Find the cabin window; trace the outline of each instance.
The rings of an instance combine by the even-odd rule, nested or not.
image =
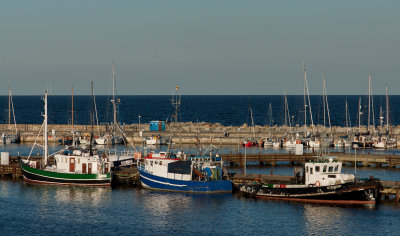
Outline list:
[[[315,172],[320,172],[320,166],[316,166],[315,168]]]
[[[338,165],[336,165],[335,168],[335,172],[338,172]]]
[[[153,161],[150,161],[150,165],[153,166]]]
[[[328,175],[328,178],[336,178],[336,175]]]
[[[313,168],[310,168],[310,174],[313,174]]]
[[[80,164],[80,159],[78,157],[78,164]]]
[[[307,165],[306,169],[306,173],[308,173],[309,169]]]
[[[327,165],[324,165],[323,168],[323,172],[326,173],[327,169]]]
[[[333,166],[329,166],[328,172],[333,172]]]
[[[160,161],[160,165],[162,165],[162,161]]]

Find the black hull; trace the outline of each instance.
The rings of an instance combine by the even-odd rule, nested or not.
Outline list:
[[[272,188],[265,185],[258,184],[252,185],[245,185],[241,188],[241,192],[248,196],[252,197],[285,200],[289,200],[309,202],[345,203],[344,204],[348,203],[353,204],[374,203],[379,202],[381,196],[380,193],[381,186],[379,182],[374,180],[363,182],[357,182],[331,186],[319,187],[314,186],[306,188]]]

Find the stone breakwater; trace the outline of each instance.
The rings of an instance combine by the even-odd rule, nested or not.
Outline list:
[[[241,126],[226,126],[216,123],[212,124],[203,122],[199,123],[185,122],[180,123],[170,123],[166,124],[165,131],[150,131],[150,124],[125,124],[121,125],[121,129],[128,140],[133,143],[142,143],[143,138],[158,134],[165,137],[170,137],[174,143],[191,144],[198,142],[205,144],[212,143],[224,145],[234,145],[239,143],[245,138],[254,136],[251,128],[245,124]],[[50,124],[48,127],[49,142],[56,142],[66,136],[71,136],[72,130],[82,135],[86,133],[90,134],[92,130],[92,125],[70,125]],[[304,134],[304,126],[300,127],[296,127],[276,126],[272,127],[264,126],[254,126],[255,137],[259,139],[267,137],[281,137],[285,135],[289,135]],[[17,129],[21,138],[21,142],[34,142],[38,136],[39,143],[43,138],[43,129],[41,124],[18,124]],[[100,125],[98,126],[93,126],[93,134],[97,136],[110,131],[112,126],[106,125]],[[347,134],[348,130],[346,127],[332,127],[332,133],[334,138],[338,138]],[[314,128],[307,126],[306,128],[307,132],[318,134],[324,133],[326,131],[330,133],[330,129],[326,129],[322,126],[315,126]],[[400,126],[391,126],[391,135],[398,140],[400,140]],[[0,128],[4,133],[9,129],[8,125],[2,124]],[[354,133],[359,133],[358,127],[350,129]],[[365,133],[367,129],[364,125],[359,132]]]

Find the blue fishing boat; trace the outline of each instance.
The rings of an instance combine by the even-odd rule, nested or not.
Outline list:
[[[140,175],[141,184],[143,188],[171,191],[187,192],[206,193],[219,193],[232,192],[232,181],[224,179],[222,167],[223,165],[223,161],[209,156],[195,157],[176,156],[174,153],[159,152],[161,153],[149,153],[138,167]]]

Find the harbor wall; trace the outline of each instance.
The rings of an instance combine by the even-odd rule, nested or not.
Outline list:
[[[165,131],[150,131],[150,124],[122,124],[121,128],[129,141],[135,143],[142,143],[143,138],[159,134],[165,137],[170,137],[174,143],[192,144],[195,143],[212,143],[224,145],[232,145],[240,143],[245,138],[254,136],[258,139],[268,137],[295,136],[297,132],[301,135],[304,134],[304,127],[298,127],[276,126],[272,127],[264,126],[255,126],[253,134],[252,128],[245,124],[241,126],[226,126],[216,123],[201,123],[183,122],[181,123],[170,123],[166,124]],[[81,135],[85,133],[90,134],[93,127],[93,132],[95,137],[111,130],[111,125],[101,125],[92,127],[91,125],[75,125],[49,124],[48,129],[49,141],[54,142],[66,136],[72,136],[72,131],[77,132]],[[21,142],[33,142],[37,139],[41,143],[43,132],[43,128],[41,124],[17,124],[17,129],[21,138]],[[332,127],[332,132],[334,139],[345,135],[350,131],[354,133],[366,133],[368,129],[364,126],[359,129],[355,128],[349,129],[345,127],[338,127]],[[321,134],[326,132],[331,133],[330,129],[324,127],[319,125],[314,127],[307,126],[305,131],[316,134]],[[391,135],[399,140],[400,134],[400,126],[391,126]],[[8,124],[1,124],[0,129],[4,132],[10,131]]]

